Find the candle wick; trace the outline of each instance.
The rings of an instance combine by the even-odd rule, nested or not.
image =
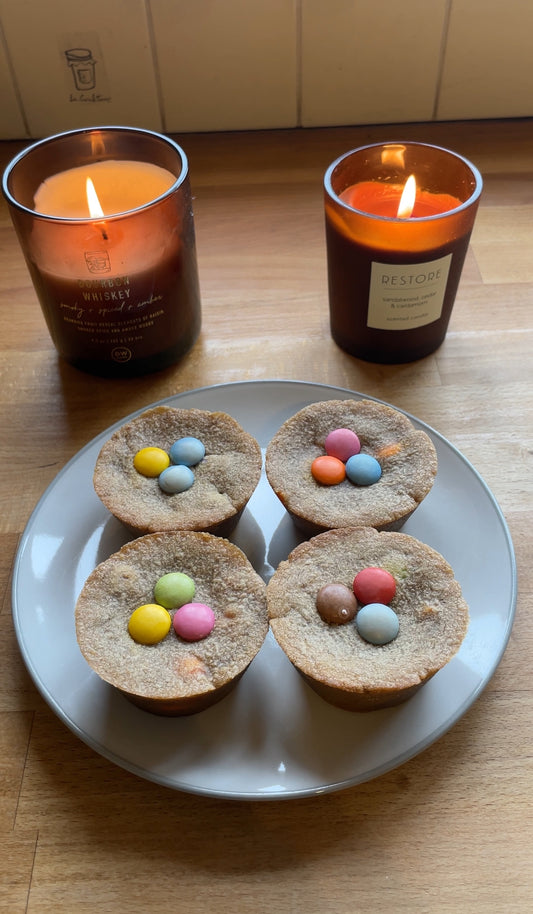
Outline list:
[[[106,241],[108,241],[108,235],[104,227],[101,230],[103,240]]]

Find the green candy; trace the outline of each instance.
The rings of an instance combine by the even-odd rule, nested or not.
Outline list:
[[[154,589],[154,596],[157,603],[167,609],[177,608],[192,601],[195,593],[195,585],[192,579],[184,573],[178,572],[164,574],[157,582]]]

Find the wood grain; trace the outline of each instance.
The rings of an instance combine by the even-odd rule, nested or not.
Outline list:
[[[85,375],[56,359],[5,205],[0,208],[0,451],[0,612],[3,625],[0,654],[0,911],[31,914],[199,912],[350,914],[354,912],[500,914],[530,911],[532,884],[532,715],[533,583],[531,534],[533,425],[533,121],[507,121],[181,136],[191,167],[203,307],[203,329],[199,341],[178,366],[145,378],[114,382]],[[174,792],[144,781],[101,758],[69,732],[45,704],[29,678],[18,651],[10,611],[10,575],[17,544],[34,505],[62,466],[91,438],[128,413],[176,392],[222,382],[270,378],[307,380],[351,388],[396,404],[439,430],[472,461],[500,502],[515,544],[519,573],[519,596],[514,630],[500,666],[483,694],[451,731],[411,761],[371,782],[337,793],[289,802],[232,802]],[[419,362],[395,367],[360,363],[337,348],[329,336],[321,182],[326,165],[345,150],[393,135],[423,140],[455,149],[474,161],[483,173],[485,189],[448,335],[440,351]],[[22,144],[0,143],[0,166],[5,166]]]

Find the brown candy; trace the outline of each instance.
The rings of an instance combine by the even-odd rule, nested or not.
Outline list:
[[[343,584],[335,582],[323,586],[319,591],[316,598],[316,605],[318,612],[323,620],[329,624],[338,625],[346,623],[352,620],[356,615],[358,604],[353,592]]]

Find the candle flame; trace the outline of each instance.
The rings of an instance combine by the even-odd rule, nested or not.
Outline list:
[[[416,180],[414,175],[410,175],[405,184],[401,197],[397,213],[397,218],[407,219],[411,216],[414,208],[416,196]]]
[[[86,193],[89,212],[91,217],[96,218],[104,217],[104,213],[103,211],[91,178],[86,178]]]

